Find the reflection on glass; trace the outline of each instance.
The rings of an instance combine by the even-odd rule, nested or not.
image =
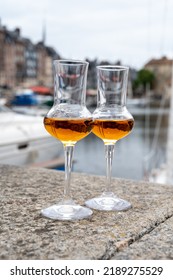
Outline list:
[[[126,95],[127,91],[128,71],[128,67],[115,66],[111,66],[98,66],[97,68],[98,90],[97,107],[93,114],[93,122],[94,120],[93,132],[95,135],[103,140],[105,148],[106,166],[106,180],[107,184],[106,189],[99,197],[92,198],[85,203],[88,207],[99,210],[114,211],[120,211],[129,209],[131,206],[130,202],[129,202],[117,197],[111,190],[111,176],[112,162],[114,151],[114,147],[116,142],[122,138],[127,136],[131,131],[134,124],[134,120],[132,116],[128,111],[126,107]]]
[[[88,135],[92,129],[92,116],[85,106],[86,90],[86,83],[88,63],[83,61],[65,60],[54,61],[54,71],[55,75],[54,79],[55,83],[55,87],[54,104],[44,119],[44,124],[47,131],[54,137],[61,141],[64,145],[65,159],[65,182],[64,195],[63,199],[56,204],[49,207],[41,211],[42,215],[52,219],[63,220],[71,220],[87,218],[92,214],[92,210],[78,205],[71,199],[70,190],[70,182],[74,145],[80,140]]]

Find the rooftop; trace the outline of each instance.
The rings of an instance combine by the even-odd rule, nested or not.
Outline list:
[[[168,59],[167,57],[163,56],[162,58],[158,59],[152,59],[147,63],[145,64],[145,68],[146,66],[155,65],[172,65],[173,61],[172,59]]]

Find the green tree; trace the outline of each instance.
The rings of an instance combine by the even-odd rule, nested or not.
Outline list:
[[[146,69],[142,69],[138,71],[136,79],[133,82],[133,87],[134,93],[138,94],[139,95],[144,94],[146,91],[147,86],[149,85],[150,87],[150,89],[152,89],[154,85],[155,76],[154,73]]]

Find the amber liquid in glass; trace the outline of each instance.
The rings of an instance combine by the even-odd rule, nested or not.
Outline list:
[[[132,129],[134,124],[134,120],[132,119],[120,119],[116,120],[102,119],[96,119],[98,120],[94,120],[93,130],[92,132],[97,136],[103,140],[105,144],[113,144],[118,140],[126,136],[130,133]]]
[[[45,117],[44,120],[44,125],[46,129],[49,133],[50,134],[61,141],[64,145],[73,145],[78,141],[85,137],[91,132],[93,125],[93,121],[91,118],[85,119],[65,119],[51,118]]]

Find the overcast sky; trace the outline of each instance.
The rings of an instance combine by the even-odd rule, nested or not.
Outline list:
[[[173,57],[173,0],[34,0],[1,0],[0,5],[0,13],[1,23],[11,30],[17,27],[21,27],[22,36],[30,38],[35,43],[42,39],[42,31],[44,21],[46,26],[46,44],[54,47],[59,54],[65,58],[83,59],[87,58],[92,59],[106,60],[113,62],[120,60],[122,64],[137,68],[142,68],[145,63],[152,57],[157,58],[161,56],[166,55],[171,58]]]

